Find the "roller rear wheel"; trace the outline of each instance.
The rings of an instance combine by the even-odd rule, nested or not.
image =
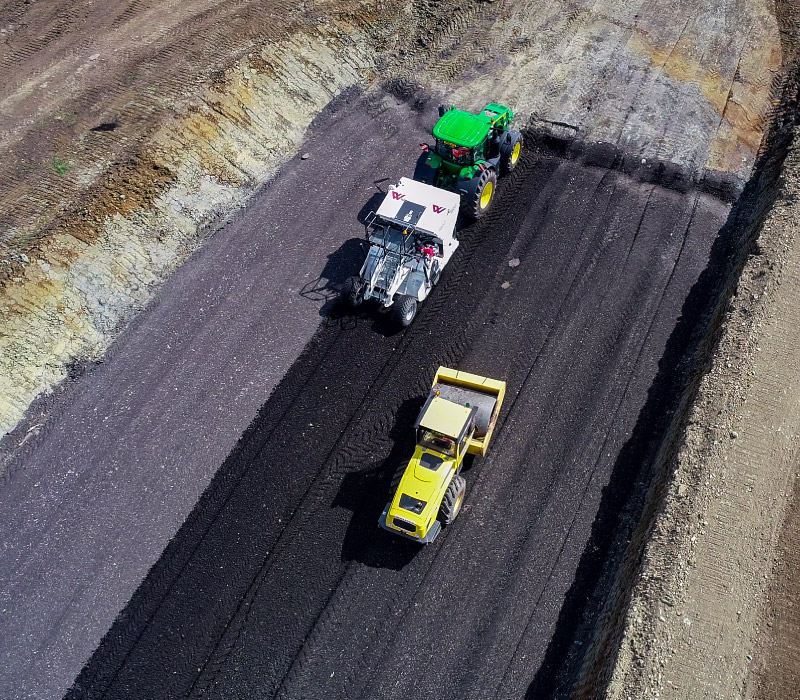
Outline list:
[[[418,306],[417,300],[410,296],[402,295],[396,298],[391,309],[392,318],[397,324],[403,327],[408,327],[411,323],[416,315]]]

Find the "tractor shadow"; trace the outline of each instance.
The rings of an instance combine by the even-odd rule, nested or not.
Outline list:
[[[357,220],[362,226],[366,225],[369,214],[376,211],[382,202],[386,194],[384,190],[381,189],[380,185],[388,180],[388,178],[375,181],[377,191],[373,193],[369,199],[360,210],[357,215]]]
[[[322,317],[336,319],[349,315],[342,312],[346,307],[339,303],[339,296],[342,285],[349,276],[357,274],[364,260],[367,250],[367,244],[363,237],[354,237],[346,241],[336,250],[329,254],[325,265],[316,279],[304,285],[299,292],[300,296],[316,303],[323,302],[319,312]],[[370,213],[376,210],[385,195],[380,185],[387,179],[374,181],[377,190],[362,207],[356,216],[358,223],[364,226]]]
[[[331,506],[350,510],[353,514],[343,540],[341,559],[347,562],[353,561],[375,568],[401,570],[420,552],[423,546],[388,532],[379,527],[378,521],[384,508],[391,497],[390,488],[393,477],[413,452],[415,443],[414,423],[424,402],[424,397],[417,397],[403,402],[397,413],[395,423],[388,436],[393,444],[389,454],[384,461],[347,473]]]
[[[366,251],[364,238],[351,238],[344,242],[339,248],[328,255],[326,263],[316,279],[305,284],[299,292],[300,296],[316,303],[323,302],[318,313],[325,318],[337,317],[339,303],[339,295],[341,287],[347,277],[358,272],[362,264]]]
[[[356,310],[350,309],[340,297],[341,288],[345,280],[350,276],[358,274],[367,253],[368,245],[364,237],[348,239],[335,251],[330,254],[324,267],[317,278],[303,286],[299,292],[300,296],[316,303],[322,302],[319,313],[327,322],[339,325],[342,329],[355,328],[360,321],[372,322],[372,330],[386,337],[394,336],[402,330],[391,321],[388,313],[371,302]],[[377,191],[373,193],[356,215],[359,224],[365,226],[369,215],[379,207],[386,193],[380,186],[389,178],[374,181]]]

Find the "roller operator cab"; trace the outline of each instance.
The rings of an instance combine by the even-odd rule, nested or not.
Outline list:
[[[523,136],[520,131],[512,130],[513,112],[505,106],[490,102],[477,114],[451,108],[440,107],[440,118],[434,127],[432,134],[435,140],[434,144],[421,144],[423,151],[417,163],[414,176],[415,180],[457,193],[461,198],[461,210],[470,218],[477,219],[488,212],[494,200],[498,177],[511,172],[518,164],[523,146]]]
[[[398,471],[399,481],[393,486],[394,492],[379,521],[380,526],[391,532],[420,543],[431,543],[443,528],[454,520],[460,511],[465,497],[466,482],[460,471],[466,454],[484,455],[487,450],[505,393],[505,382],[440,366],[435,376],[432,388],[416,422],[417,442],[413,455]]]

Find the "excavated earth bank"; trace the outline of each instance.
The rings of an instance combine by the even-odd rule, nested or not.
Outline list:
[[[592,643],[585,655],[572,650],[572,658],[584,658],[576,697],[595,697],[603,686],[606,698],[789,697],[796,690],[798,616],[794,599],[799,581],[795,570],[800,449],[800,396],[797,389],[800,358],[796,349],[798,284],[798,137],[798,8],[778,3],[787,78],[784,95],[753,176],[725,226],[729,237],[714,279],[706,279],[701,291],[710,296],[709,314],[695,338],[694,360],[682,371],[689,384],[682,385],[677,374],[678,406],[664,443],[656,446],[654,481],[641,483],[626,516],[629,524],[617,533],[617,552],[610,559],[604,592],[595,594],[606,603],[593,619]]]
[[[696,399],[678,427],[675,443],[662,446],[662,483],[655,483],[647,509],[654,509],[640,523],[625,557],[634,570],[625,567],[617,590],[616,611],[606,610],[607,620],[595,644],[620,647],[610,677],[607,698],[791,697],[796,687],[798,620],[795,599],[797,588],[797,489],[800,459],[800,398],[797,380],[800,362],[796,349],[798,282],[798,141],[793,142],[776,196],[769,165],[759,201],[773,202],[765,219],[754,221],[757,240],[722,309],[721,337],[698,389]],[[591,665],[584,682],[594,689],[608,670]],[[787,134],[773,146],[777,161],[786,156]],[[619,613],[624,617],[624,633],[618,642],[612,630],[619,630]]]

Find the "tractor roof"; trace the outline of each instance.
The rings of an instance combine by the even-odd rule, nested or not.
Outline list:
[[[419,417],[417,426],[429,429],[456,440],[460,440],[463,436],[470,419],[475,409],[471,407],[466,407],[452,402],[439,396],[433,396],[427,403]]]
[[[403,177],[397,184],[390,186],[384,199],[376,213],[380,217],[395,222],[399,226],[406,226],[410,229],[414,228],[434,234],[444,243],[452,240],[460,205],[460,195],[452,192]]]
[[[450,109],[442,116],[434,127],[433,136],[453,144],[471,148],[480,144],[485,138],[496,120],[508,112],[510,122],[514,114],[505,106],[494,103],[489,103],[477,114],[455,109]]]
[[[493,123],[492,118],[483,113],[478,115],[455,109],[451,109],[444,114],[435,125],[433,131],[434,137],[456,145],[471,148],[481,143],[486,137]]]

